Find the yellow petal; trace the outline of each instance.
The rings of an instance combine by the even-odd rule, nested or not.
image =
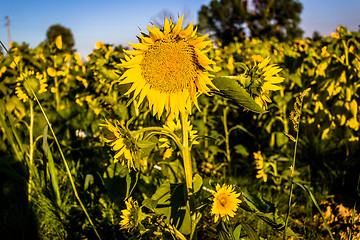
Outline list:
[[[180,31],[182,30],[182,26],[184,15],[182,15],[180,19],[179,18],[178,22],[175,27],[174,27],[172,32],[174,35],[175,36],[179,35]]]

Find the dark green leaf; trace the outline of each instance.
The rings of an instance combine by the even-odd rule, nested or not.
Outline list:
[[[252,194],[242,194],[242,202],[240,203],[240,207],[244,209],[246,211],[252,212],[255,214],[273,228],[277,230],[278,231],[283,231],[285,227],[285,223],[284,219],[277,214],[277,209],[275,208],[275,204],[272,203],[256,195]],[[288,227],[287,226],[286,233],[291,236],[296,236],[296,234]]]
[[[255,240],[259,240],[259,238],[256,232],[249,224],[242,222],[241,225],[244,229],[246,231],[247,235],[250,238],[248,239]],[[235,232],[234,230],[234,234],[235,236]]]

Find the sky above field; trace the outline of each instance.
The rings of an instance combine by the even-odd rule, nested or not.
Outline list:
[[[202,5],[208,5],[211,0],[134,0],[130,1],[112,0],[95,1],[91,0],[84,1],[68,0],[57,1],[51,0],[41,0],[37,1],[21,0],[14,1],[8,0],[0,3],[0,39],[7,47],[8,43],[8,37],[5,16],[9,16],[11,40],[19,43],[26,42],[33,48],[46,39],[46,31],[52,24],[59,24],[71,30],[74,36],[77,52],[83,57],[91,53],[97,41],[117,45],[121,44],[125,47],[127,42],[133,43],[137,42],[136,36],[139,32],[139,28],[146,32],[146,26],[151,22],[163,22],[164,13],[170,13],[175,17],[184,13],[188,22],[197,22],[198,13]],[[305,32],[304,37],[312,36],[315,30],[324,36],[336,31],[338,25],[346,26],[350,31],[358,31],[360,23],[360,0],[300,0],[303,6],[301,17],[302,21],[300,26]]]

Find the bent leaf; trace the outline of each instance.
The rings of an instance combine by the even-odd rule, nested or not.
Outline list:
[[[243,192],[242,197],[242,202],[240,203],[240,207],[244,209],[246,211],[253,212],[253,213],[264,221],[273,228],[277,230],[278,231],[283,231],[285,227],[285,223],[284,219],[277,214],[277,209],[275,208],[275,204],[272,203],[256,195],[250,194],[244,194]],[[287,235],[297,237],[297,236],[288,226],[286,229],[286,233]]]
[[[252,111],[256,113],[265,113],[266,111],[260,107],[245,89],[241,84],[240,81],[242,77],[241,76],[233,77],[229,76],[225,76],[223,77],[217,77],[213,79],[212,78],[212,83],[220,90],[218,91],[212,91],[212,93],[220,95],[220,96],[228,98],[234,101],[241,106],[248,110]]]

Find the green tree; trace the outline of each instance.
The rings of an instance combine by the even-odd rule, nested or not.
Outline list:
[[[241,41],[244,37],[245,28],[249,30],[250,37],[256,37],[262,39],[268,39],[272,37],[276,37],[280,41],[292,40],[301,37],[303,32],[299,27],[302,4],[294,0],[254,0],[250,3],[246,0],[212,0],[209,6],[202,6],[199,15],[199,29],[213,31],[215,36],[225,45],[233,41],[234,37],[239,37]]]
[[[46,33],[47,38],[46,42],[51,42],[55,41],[56,37],[57,37],[60,35],[62,36],[63,48],[69,51],[73,51],[74,44],[75,44],[73,35],[70,29],[58,24],[56,24],[51,26],[50,26]]]
[[[241,39],[245,38],[244,28],[244,24],[248,16],[247,5],[247,1],[241,0],[223,0],[219,1],[215,0],[212,0],[209,6],[203,5],[199,13],[199,24],[198,26],[200,31],[209,31],[214,32],[214,35],[225,45],[226,45],[233,41],[234,37],[240,38]]]

